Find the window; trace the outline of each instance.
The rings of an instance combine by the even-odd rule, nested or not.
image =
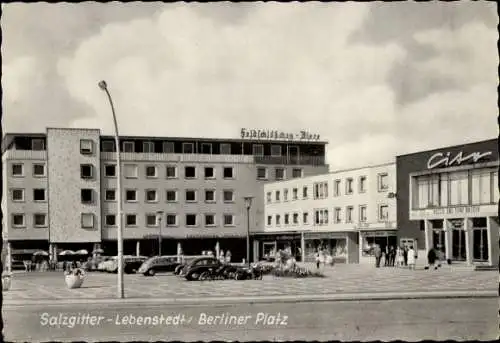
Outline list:
[[[150,141],[145,141],[147,142],[143,142],[143,153],[154,153],[155,151],[154,147],[154,143]]]
[[[278,157],[282,155],[281,145],[271,145],[271,156],[276,157]]]
[[[328,219],[329,214],[327,209],[319,209],[315,210],[315,216],[314,221],[316,225],[327,225],[329,220]]]
[[[335,180],[334,183],[334,196],[340,196],[340,192],[341,180]]]
[[[163,153],[175,153],[175,146],[174,142],[163,142]]]
[[[185,178],[188,179],[195,178],[196,176],[196,168],[193,166],[187,166],[183,169],[185,169]]]
[[[33,197],[34,201],[45,201],[46,199],[45,189],[34,189],[33,192]]]
[[[278,213],[276,216],[276,225],[281,225],[281,217]]]
[[[211,179],[215,178],[214,168],[212,167],[205,167],[204,170],[204,177],[207,179]]]
[[[308,224],[308,212],[304,212],[303,215],[303,224]]]
[[[102,141],[101,145],[102,147],[102,151],[105,152],[115,152],[115,145],[113,141]]]
[[[166,198],[167,202],[176,202],[178,201],[177,196],[177,191],[175,190],[167,190],[166,193]]]
[[[352,223],[353,221],[353,208],[352,206],[348,206],[346,209],[346,223]]]
[[[45,176],[45,164],[35,163],[33,165],[33,176],[38,177]]]
[[[288,213],[284,215],[284,224],[287,225],[289,224],[289,215]]]
[[[341,208],[335,208],[334,211],[334,222],[336,223],[340,223],[342,219],[341,218]]]
[[[136,226],[137,224],[137,216],[134,214],[127,214],[126,217],[126,226]]]
[[[283,199],[284,201],[288,201],[288,189],[284,189],[283,192]]]
[[[105,201],[116,201],[116,190],[114,189],[106,189],[105,192]]]
[[[220,144],[220,154],[225,155],[230,155],[231,153],[231,145],[227,143],[224,143]]]
[[[147,227],[156,227],[158,223],[157,222],[157,215],[155,214],[146,214],[145,219],[145,223]]]
[[[175,178],[177,178],[177,167],[175,166],[167,166],[166,169],[166,177],[170,179]]]
[[[387,221],[388,219],[388,206],[386,205],[380,205],[379,208],[379,221]]]
[[[81,154],[88,155],[94,154],[93,153],[93,141],[88,139],[81,139],[80,142],[80,150]]]
[[[205,190],[205,202],[215,202],[215,190]]]
[[[91,204],[93,201],[93,190],[91,189],[81,189],[81,202],[84,204]]]
[[[116,175],[116,165],[114,164],[106,164],[104,170],[105,168],[105,176],[108,177],[115,177]]]
[[[106,215],[105,218],[105,226],[115,226],[116,224],[116,215]]]
[[[25,201],[24,200],[24,189],[12,189],[12,201],[19,202]]]
[[[298,219],[299,215],[298,213],[294,213],[293,216],[293,224],[298,224]]]
[[[145,198],[146,202],[150,203],[153,202],[158,202],[157,191],[153,189],[147,189],[145,192]]]
[[[137,200],[137,192],[136,190],[132,190],[128,189],[125,193],[126,193],[126,201],[129,202],[136,202]]]
[[[284,175],[284,168],[275,168],[275,179],[278,180],[283,180],[285,176]]]
[[[365,205],[361,205],[359,208],[359,221],[363,223],[367,221],[367,206]]]
[[[253,148],[253,155],[256,156],[263,156],[264,154],[264,146],[261,144],[254,144],[252,148]]]
[[[214,226],[216,225],[215,220],[215,215],[213,214],[205,214],[205,226]]]
[[[197,224],[197,218],[196,214],[186,214],[186,226],[196,226]]]
[[[43,139],[33,139],[31,143],[32,149],[30,150],[34,150],[38,151],[46,149],[45,148],[45,143]]]
[[[138,165],[134,164],[125,164],[124,167],[124,174],[125,178],[138,178]]]
[[[170,227],[177,226],[177,215],[173,214],[167,214],[166,217],[166,226]]]
[[[193,154],[194,152],[194,144],[192,143],[182,143],[182,153],[185,154]]]
[[[146,177],[149,178],[156,178],[157,176],[157,167],[153,165],[149,165],[151,166],[146,166]]]
[[[81,216],[81,224],[82,228],[93,228],[94,226],[94,214],[92,213],[82,213]]]
[[[262,180],[266,180],[268,178],[267,173],[267,168],[263,167],[258,167],[257,170],[257,179]]]
[[[23,176],[24,174],[24,168],[23,164],[17,163],[16,164],[12,164],[12,176]]]
[[[196,202],[196,191],[194,190],[186,190],[185,193],[185,201],[188,202]]]
[[[47,218],[46,214],[37,213],[33,215],[33,220],[35,228],[36,227],[46,227],[47,225]]]
[[[388,189],[388,173],[378,174],[378,189],[380,192],[389,190]]]
[[[17,227],[24,227],[25,225],[25,218],[24,214],[13,214],[12,217],[12,226]]]
[[[224,167],[223,170],[223,177],[226,179],[232,179],[234,177],[233,172],[233,167]]]
[[[361,176],[359,179],[359,193],[363,193],[366,192],[366,180],[367,180],[366,176]]]
[[[302,169],[298,168],[293,168],[292,171],[292,178],[301,178],[302,176]]]
[[[270,216],[267,216],[267,225],[270,226],[272,225],[272,216],[268,215]]]
[[[328,182],[318,182],[313,184],[314,190],[314,199],[324,199],[328,198]]]
[[[346,194],[352,194],[353,192],[353,179],[351,178],[347,178],[346,181]]]
[[[232,190],[224,190],[223,193],[223,201],[226,202],[234,202],[234,191]]]
[[[493,173],[492,175],[491,170],[483,169],[484,170],[478,169],[480,170],[471,170],[471,197],[472,205],[478,205],[492,203],[496,202],[494,198],[492,198],[491,186]],[[498,187],[496,184],[493,186]]]
[[[81,174],[81,178],[84,179],[92,179],[93,177],[93,166],[89,164],[82,164],[80,167]]]
[[[234,215],[230,214],[224,214],[224,226],[234,226]]]
[[[127,152],[131,153],[135,152],[135,142],[128,141],[124,141],[126,142],[123,142],[123,152]]]
[[[275,193],[275,199],[276,201],[280,201],[280,192],[278,189]]]
[[[292,192],[293,200],[297,200],[298,198],[298,188],[293,188]]]
[[[308,197],[308,188],[309,187],[305,186],[303,188],[303,199],[307,199]]]
[[[271,203],[272,201],[272,192],[267,192],[266,195],[266,201],[267,203]]]
[[[202,143],[201,146],[201,153],[204,154],[212,154],[212,144],[210,143]]]

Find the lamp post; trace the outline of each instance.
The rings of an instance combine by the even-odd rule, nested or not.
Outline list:
[[[251,196],[246,196],[248,197],[244,197],[244,202],[247,212],[247,231],[246,242],[247,246],[246,253],[247,263],[249,267],[250,265],[250,211],[252,204],[253,197]]]
[[[161,224],[164,213],[163,211],[158,211],[156,212],[159,223],[159,228],[158,243],[159,249],[158,247],[159,254],[157,255],[161,256],[162,254],[162,224]]]
[[[121,180],[121,163],[120,154],[119,133],[115,111],[112,99],[107,87],[107,83],[103,80],[98,83],[98,85],[106,94],[108,98],[112,113],[114,123],[115,135],[115,147],[117,166],[116,164],[117,182],[117,251],[118,266],[117,295],[118,298],[124,298],[124,281],[123,248],[123,240],[122,217],[122,203]]]

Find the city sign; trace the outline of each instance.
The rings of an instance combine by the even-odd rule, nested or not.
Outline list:
[[[452,158],[451,157],[451,152],[444,153],[440,152],[433,155],[428,159],[427,166],[428,169],[431,169],[439,167],[449,167],[455,165],[457,166],[462,164],[469,163],[476,163],[482,159],[493,154],[491,151],[482,153],[478,152],[474,152],[464,156],[462,151]]]
[[[319,141],[321,135],[311,133],[306,130],[302,130],[297,133],[290,133],[276,130],[262,129],[251,129],[241,128],[241,138],[246,139],[274,140],[279,140],[302,141]]]

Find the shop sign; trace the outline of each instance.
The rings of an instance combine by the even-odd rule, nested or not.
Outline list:
[[[253,129],[241,128],[241,138],[246,139],[269,140],[279,140],[302,141],[319,141],[321,135],[311,133],[306,130],[302,130],[297,133],[292,133],[275,130],[263,129]]]
[[[492,155],[492,151],[486,152],[474,152],[464,156],[463,152],[461,150],[456,156],[452,157],[450,152],[445,153],[439,152],[433,155],[428,159],[427,166],[428,169],[431,169],[439,167],[449,167],[454,165],[457,166],[463,164],[472,163],[476,163],[488,156]]]
[[[301,239],[301,235],[300,234],[296,235],[298,234],[294,235],[257,235],[253,236],[254,238],[259,240],[262,241],[287,241]]]
[[[332,232],[327,232],[323,233],[306,233],[304,234],[304,238],[309,240],[310,239],[339,239],[337,238],[345,239],[347,235],[346,233]]]
[[[361,233],[363,236],[374,237],[381,237],[394,236],[397,234],[393,231],[365,231]]]
[[[415,210],[411,211],[412,216],[425,217],[429,217],[439,215],[458,214],[462,214],[477,213],[481,212],[481,206],[453,206],[455,207],[438,208],[430,210]]]

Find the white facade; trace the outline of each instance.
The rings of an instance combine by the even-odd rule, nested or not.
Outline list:
[[[310,254],[318,247],[311,243],[308,247],[308,241],[334,240],[335,247],[325,248],[332,251],[332,254],[349,262],[365,261],[369,259],[363,251],[382,237],[395,236],[396,224],[396,200],[390,195],[395,192],[396,180],[395,162],[381,165],[338,171],[326,174],[266,184],[264,190],[265,213],[264,218],[265,225],[264,232],[268,234],[280,234],[301,233],[301,250],[305,253],[304,260],[311,260]],[[382,241],[382,246],[392,244],[386,239],[386,245]]]

